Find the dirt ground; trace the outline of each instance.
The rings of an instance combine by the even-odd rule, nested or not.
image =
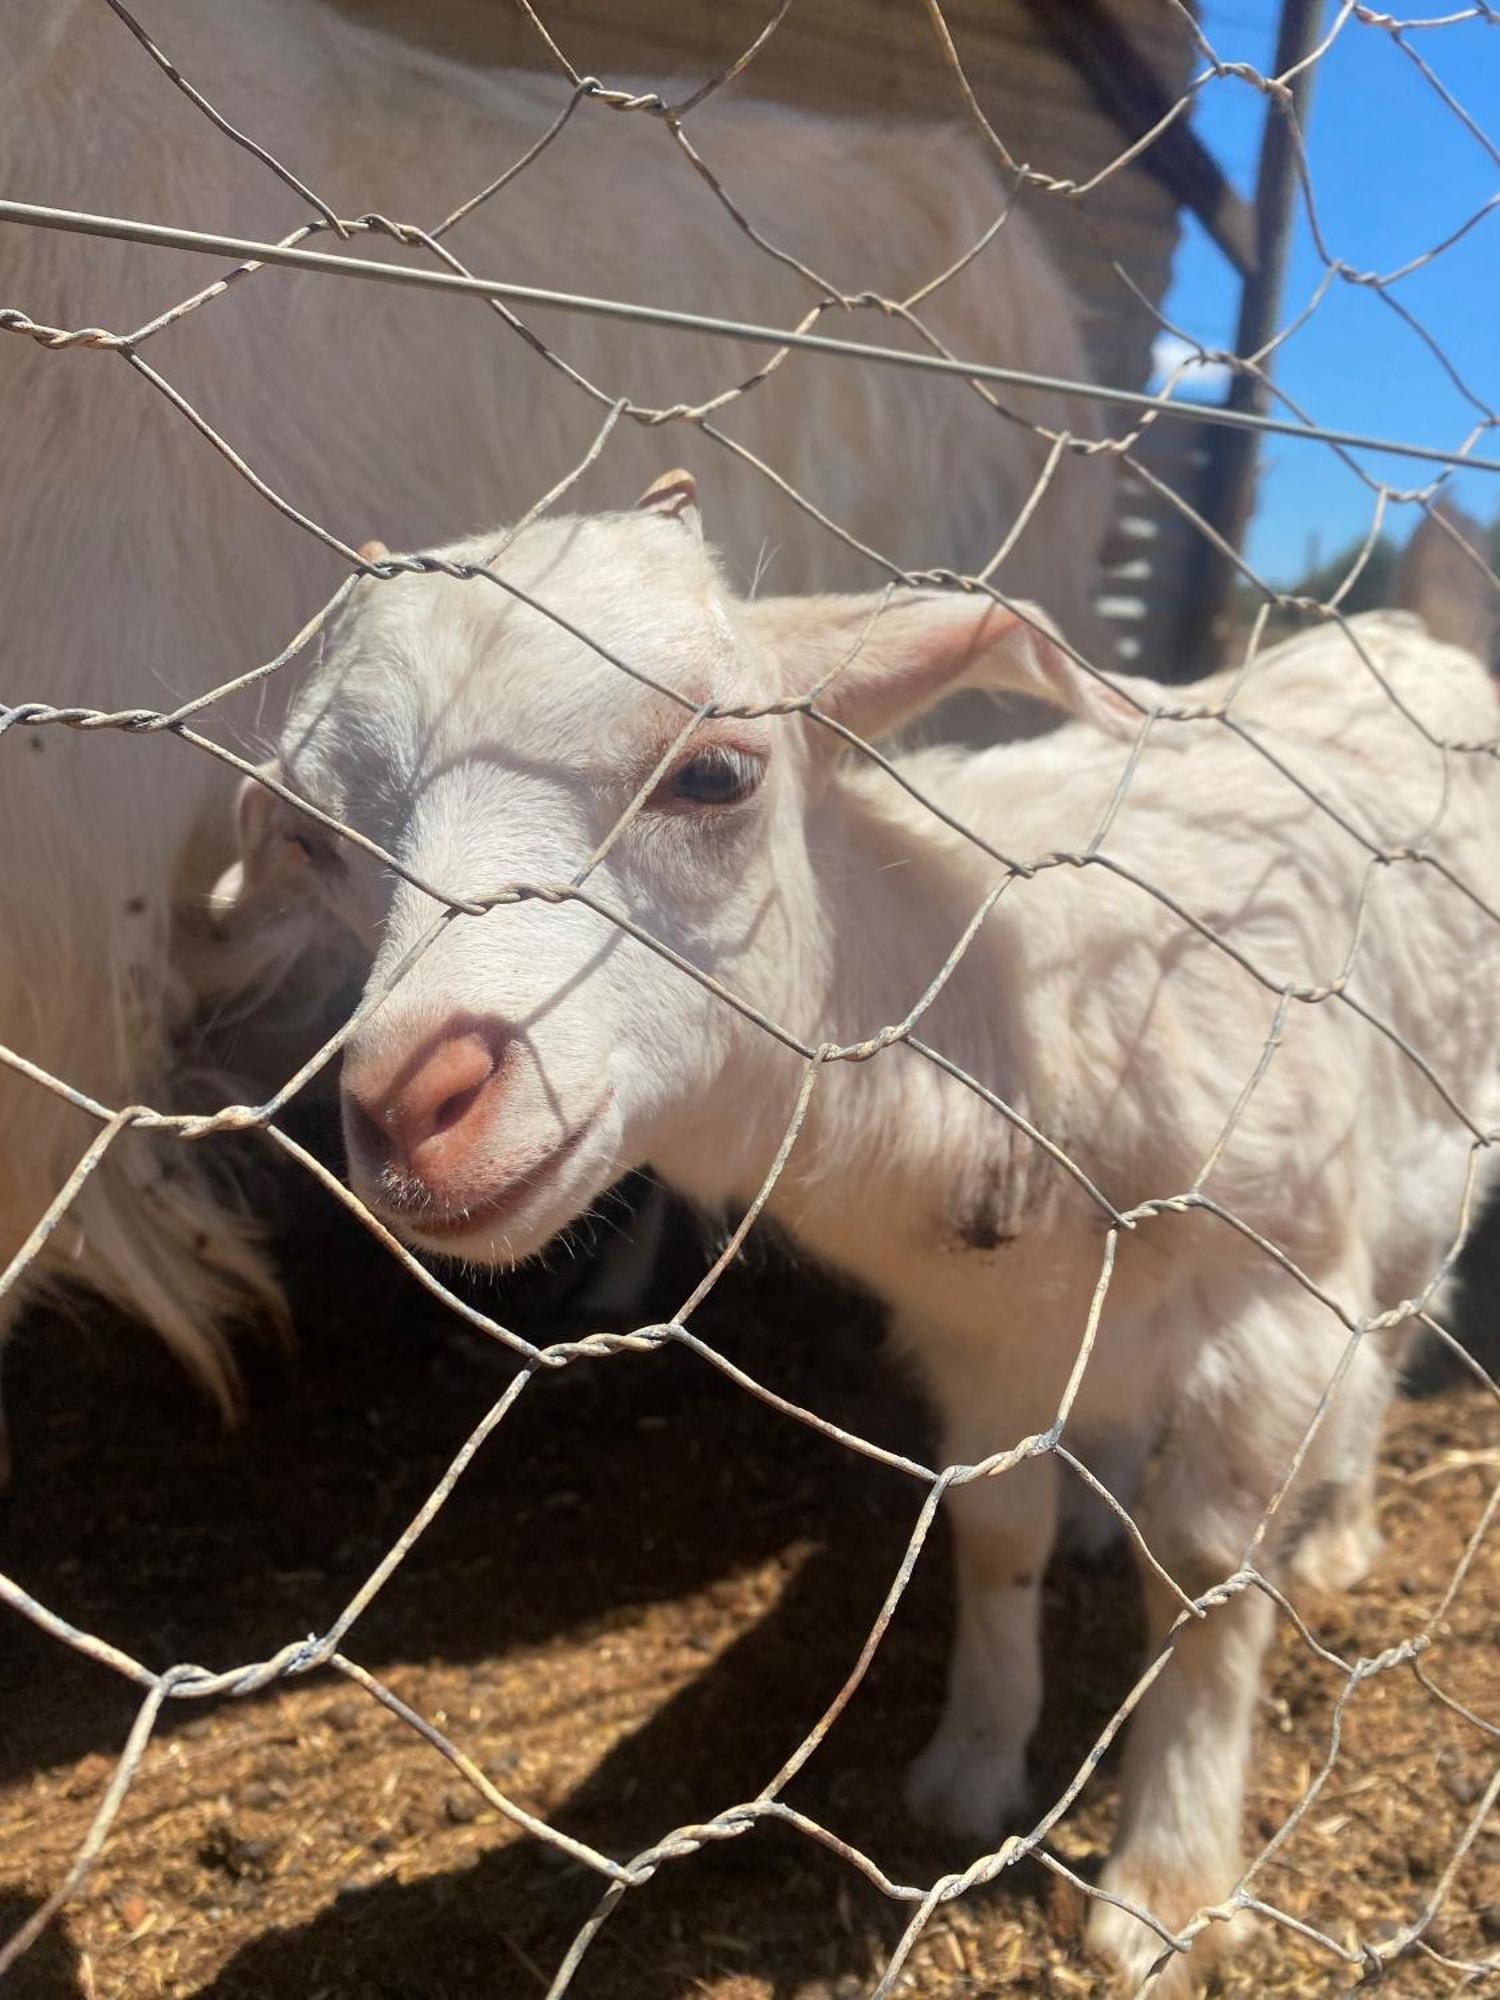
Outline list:
[[[529,1390],[350,1641],[349,1653],[449,1734],[527,1810],[621,1858],[764,1785],[849,1671],[904,1546],[921,1496],[914,1485],[778,1416],[679,1350],[582,1365]],[[222,1437],[146,1339],[128,1329],[34,1321],[8,1369],[19,1473],[0,1520],[0,1564],[45,1603],[153,1663],[240,1664],[324,1625],[394,1537],[510,1372],[504,1355],[436,1309],[333,1217],[316,1216],[299,1258],[300,1356],[256,1363],[251,1421]],[[246,1699],[169,1707],[106,1851],[83,1892],[11,1976],[6,1999],[439,2000],[541,1995],[598,1892],[597,1879],[493,1812],[427,1744],[358,1689],[327,1671]],[[763,1827],[662,1867],[602,1928],[571,1989],[582,2000],[844,2000],[871,1990],[906,1917],[858,1873],[790,1829]],[[1496,1767],[1496,1736],[1445,1707],[1404,1667],[1364,1684],[1348,1709],[1335,1774],[1260,1886],[1269,1901],[1346,1941],[1387,1937],[1429,1900]],[[65,1873],[135,1709],[126,1685],[7,1614],[0,1626],[0,1929],[7,1933]],[[1450,1378],[1399,1409],[1385,1451],[1382,1508],[1389,1549],[1376,1575],[1348,1599],[1301,1604],[1319,1638],[1354,1659],[1416,1631],[1442,1592],[1500,1471],[1497,1406]],[[788,1796],[905,1882],[926,1882],[967,1859],[918,1834],[901,1814],[897,1780],[936,1712],[950,1611],[946,1545],[937,1536],[856,1699]],[[870,1311],[774,1261],[730,1279],[697,1322],[705,1337],[780,1390],[885,1443],[922,1447],[922,1416],[882,1359]],[[1080,1943],[1081,1900],[1032,1863],[935,1916],[899,1990],[926,2000],[1103,1992]],[[1035,1764],[1038,1800],[1058,1795],[1129,1681],[1140,1630],[1127,1563],[1056,1564],[1048,1595],[1049,1696]],[[1246,1832],[1273,1833],[1324,1759],[1340,1680],[1284,1622],[1267,1682]],[[1449,1614],[1429,1672],[1447,1693],[1493,1720],[1500,1625],[1500,1535],[1489,1538]],[[1448,1889],[1427,1941],[1458,1960],[1500,1956],[1500,1831],[1491,1820]],[[1254,1941],[1223,1982],[1231,1995],[1342,1993],[1357,1974],[1296,1933],[1277,1928]],[[1054,1842],[1085,1879],[1097,1872],[1114,1819],[1115,1765],[1107,1757]],[[1459,1990],[1461,1975],[1418,1952],[1386,1971],[1385,1991],[1422,1996]]]

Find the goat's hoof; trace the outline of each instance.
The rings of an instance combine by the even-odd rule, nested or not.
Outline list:
[[[1089,1949],[1112,1967],[1121,1996],[1141,1994],[1143,2000],[1188,2000],[1202,1991],[1206,1974],[1256,1931],[1255,1919],[1244,1911],[1230,1919],[1211,1922],[1195,1937],[1188,1952],[1177,1951],[1156,1931],[1116,1904],[1095,1899],[1086,1932]],[[1169,1930],[1180,1932],[1196,1911],[1218,1900],[1214,1893],[1198,1879],[1112,1864],[1105,1872],[1100,1885],[1111,1894],[1150,1913]],[[1239,1871],[1227,1869],[1219,1879],[1228,1883]]]
[[[1311,1590],[1332,1593],[1346,1590],[1362,1581],[1374,1567],[1384,1547],[1383,1539],[1372,1518],[1353,1521],[1331,1519],[1315,1523],[1301,1540],[1291,1558],[1290,1566],[1294,1579]]]
[[[1026,1803],[1025,1750],[987,1746],[970,1732],[942,1727],[910,1767],[904,1791],[908,1810],[921,1823],[945,1834],[992,1841]]]

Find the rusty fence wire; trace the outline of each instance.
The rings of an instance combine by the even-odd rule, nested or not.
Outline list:
[[[93,1119],[98,1131],[2,1276],[0,1295],[17,1286],[123,1132],[149,1129],[196,1145],[224,1133],[256,1132],[343,1207],[439,1303],[513,1355],[518,1369],[398,1538],[325,1631],[292,1637],[274,1655],[216,1672],[184,1661],[159,1672],[0,1577],[0,1596],[18,1615],[138,1688],[139,1712],[83,1842],[50,1896],[0,1947],[2,1976],[81,1887],[105,1844],[167,1704],[246,1696],[321,1671],[344,1676],[414,1731],[499,1814],[594,1875],[599,1900],[553,1974],[550,1995],[561,2000],[597,1934],[625,1898],[704,1849],[774,1820],[827,1849],[910,1915],[870,1997],[893,1994],[933,1914],[1029,1857],[1091,1899],[1109,1895],[1072,1870],[1048,1839],[1170,1656],[1170,1645],[1146,1667],[1062,1793],[1028,1830],[932,1882],[893,1881],[871,1857],[782,1797],[858,1689],[919,1562],[945,1493],[1051,1453],[1096,1494],[1181,1603],[1176,1629],[1240,1592],[1263,1592],[1343,1686],[1306,1788],[1224,1898],[1174,1929],[1148,1908],[1125,1905],[1160,1938],[1164,1965],[1209,1927],[1247,1911],[1297,1934],[1351,1974],[1373,1979],[1405,1954],[1420,1953],[1464,1984],[1496,1976],[1500,1960],[1446,1955],[1426,1935],[1500,1796],[1500,1762],[1409,1923],[1349,1942],[1275,1905],[1260,1880],[1330,1783],[1347,1704],[1374,1677],[1408,1673],[1492,1747],[1500,1747],[1500,1726],[1440,1686],[1444,1627],[1500,1509],[1497,1483],[1426,1617],[1376,1657],[1346,1657],[1312,1632],[1260,1560],[1271,1526],[1362,1340],[1411,1321],[1447,1348],[1495,1405],[1500,1386],[1439,1319],[1435,1303],[1470,1223],[1480,1162],[1499,1136],[1394,1026],[1371,1015],[1349,989],[1359,934],[1337,979],[1289,985],[1102,847],[1151,732],[1213,718],[1364,847],[1366,882],[1397,864],[1431,870],[1479,901],[1425,843],[1382,847],[1282,764],[1233,711],[1273,619],[1289,613],[1338,625],[1377,681],[1382,672],[1341,609],[1397,502],[1419,506],[1493,591],[1500,588],[1489,558],[1438,505],[1455,467],[1500,472],[1496,413],[1402,296],[1402,283],[1482,225],[1500,193],[1421,254],[1378,273],[1345,263],[1321,218],[1313,180],[1296,136],[1303,211],[1324,271],[1314,297],[1256,354],[1211,351],[1151,307],[1187,356],[1158,395],[1056,379],[950,353],[922,320],[922,302],[952,271],[907,299],[842,291],[759,230],[693,144],[692,112],[757,58],[789,10],[785,0],[737,61],[677,101],[619,90],[578,71],[527,0],[519,1],[564,81],[559,114],[527,151],[447,215],[427,223],[374,213],[345,216],[215,107],[118,0],[104,0],[175,87],[231,142],[248,150],[312,212],[277,244],[195,232],[152,218],[111,218],[0,200],[0,221],[196,251],[231,268],[138,328],[52,326],[29,316],[24,299],[0,307],[0,329],[54,350],[91,349],[140,375],[271,507],[346,563],[348,578],[276,655],[173,709],[103,710],[24,700],[0,708],[0,734],[19,726],[169,735],[268,788],[432,897],[439,914],[398,970],[266,1101],[197,1114],[99,1100],[5,1046],[0,1062]],[[278,265],[354,285],[399,283],[487,301],[502,337],[524,339],[600,417],[588,454],[517,525],[557,505],[625,425],[693,428],[886,573],[891,591],[924,583],[1008,601],[994,577],[1066,455],[1113,457],[1217,546],[1259,607],[1213,700],[1138,709],[1139,739],[1094,842],[1019,865],[920,792],[886,756],[818,706],[826,682],[771,706],[789,721],[835,733],[995,864],[994,886],[908,1013],[851,1044],[814,1043],[769,1018],[596,893],[591,880],[605,855],[646,804],[649,780],[604,841],[567,880],[506,882],[486,897],[459,897],[414,874],[360,829],[328,818],[208,733],[221,700],[288,670],[359,581],[438,571],[531,604],[625,674],[682,707],[674,754],[709,716],[749,711],[694,705],[506,580],[503,542],[484,564],[358,551],[256,473],[254,439],[224,437],[148,357],[156,336],[192,315],[234,311],[234,297]],[[621,1861],[548,1825],[500,1788],[445,1729],[415,1710],[353,1656],[358,1621],[447,1503],[475,1455],[540,1377],[585,1361],[679,1347],[782,1415],[908,1479],[915,1520],[867,1639],[817,1722],[759,1791]],[[670,1320],[538,1345],[454,1293],[277,1122],[285,1109],[447,928],[522,900],[586,905],[795,1053],[805,1066],[792,1117],[759,1193],[703,1277]],[[923,1037],[923,1019],[1016,875],[1104,867],[1159,901],[1276,999],[1274,1022],[1219,1147],[1278,1050],[1291,1011],[1319,1005],[1352,1010],[1400,1049],[1470,1135],[1471,1174],[1448,1254],[1420,1291],[1373,1318],[1321,1287],[1283,1248],[1208,1192],[1209,1161],[1192,1187],[1118,1209],[1065,1148]],[[932,1465],[884,1448],[773,1392],[700,1338],[693,1320],[758,1223],[830,1067],[889,1059],[898,1044],[978,1096],[1077,1183],[1100,1213],[1102,1262],[1066,1391],[1048,1428],[977,1464]],[[1158,1565],[1134,1520],[1063,1440],[1093,1350],[1122,1238],[1160,1213],[1193,1210],[1249,1240],[1346,1329],[1344,1357],[1238,1568],[1195,1596]],[[892,395],[913,368],[951,375],[996,409],[1007,387],[1064,388],[1122,412],[1119,431],[1090,437],[1033,425],[1047,450],[1037,487],[982,573],[903,569],[861,542],[714,421],[799,352],[825,368],[850,355],[889,363]],[[811,302],[798,324],[770,327],[510,284],[470,270],[447,242],[459,222],[516,182],[573,121],[612,115],[658,120],[722,206],[724,224],[806,279]],[[1369,489],[1370,529],[1348,573],[1323,601],[1275,590],[1139,454],[1149,431],[1184,419],[1319,441]],[[1472,427],[1456,448],[1322,427],[1269,376],[1277,351],[1340,285],[1369,292],[1416,333],[1472,411]],[[645,408],[585,375],[547,345],[523,317],[535,305],[667,325],[764,346],[764,364],[699,405]],[[1284,116],[1293,79],[1221,60],[1193,9],[1176,0],[1198,70],[1168,115],[1086,180],[1058,179],[1015,158],[984,114],[938,0],[924,3],[951,77],[955,107],[1016,188],[1090,216],[1090,196],[1139,157],[1209,89],[1249,88]],[[1343,35],[1386,35],[1497,168],[1500,154],[1427,55],[1448,26],[1497,19],[1484,0],[1427,18],[1403,18],[1345,0],[1306,62],[1316,66]],[[1261,413],[1173,401],[1180,376],[1204,362],[1261,382],[1270,407]],[[916,353],[822,331],[830,314],[900,318],[926,345]],[[1500,741],[1445,742],[1403,708],[1414,735],[1448,760],[1497,757]],[[1377,448],[1413,469],[1410,486],[1384,483],[1354,453]],[[370,237],[398,244],[412,261],[385,263],[357,254]],[[1149,303],[1100,236],[1123,292]]]

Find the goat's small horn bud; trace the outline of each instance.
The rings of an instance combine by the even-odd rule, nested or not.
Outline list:
[[[636,503],[636,511],[652,511],[677,518],[696,505],[696,483],[692,473],[680,468],[665,473],[650,485]]]
[[[385,543],[377,539],[371,539],[359,545],[357,552],[362,561],[370,563],[382,562],[389,557],[390,551]]]

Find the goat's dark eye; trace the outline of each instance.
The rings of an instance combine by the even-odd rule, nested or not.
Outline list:
[[[750,795],[762,780],[764,766],[758,758],[737,750],[718,747],[697,753],[678,768],[662,788],[664,802],[694,806],[719,806],[737,803]]]
[[[289,832],[285,837],[288,845],[299,853],[304,861],[325,872],[339,866],[339,858],[330,844],[309,833]]]

